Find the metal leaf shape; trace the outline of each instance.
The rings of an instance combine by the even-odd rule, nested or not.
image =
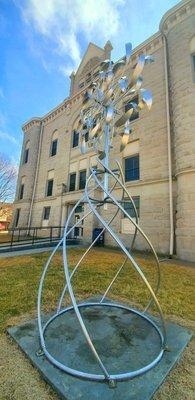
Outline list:
[[[86,145],[85,138],[86,137],[82,136],[80,144],[80,147],[79,145],[81,153],[84,154],[86,153]]]
[[[104,159],[105,157],[105,152],[103,151],[98,151],[98,156],[100,160]]]
[[[128,63],[130,59],[132,52],[132,44],[129,42],[125,44],[126,56],[126,63]]]
[[[148,63],[153,63],[155,61],[154,56],[150,55],[146,55],[145,58],[145,62]]]
[[[141,102],[142,101],[145,103],[149,110],[151,109],[152,105],[152,94],[150,90],[142,89],[140,89],[141,98]]]
[[[128,86],[128,79],[126,77],[122,77],[119,81],[119,84],[120,88],[123,93],[125,92]]]
[[[98,134],[101,130],[101,125],[99,121],[95,126],[95,127],[89,130],[89,138],[92,139],[98,135]]]
[[[123,151],[127,144],[129,140],[129,134],[128,133],[126,134],[127,133],[123,134],[121,141],[120,150],[120,152]]]
[[[131,104],[130,102],[130,107],[128,111],[124,114],[116,121],[115,126],[118,127],[124,124],[125,124],[126,121],[130,118],[133,113],[134,109],[138,108],[137,107],[137,104],[132,102]]]
[[[110,124],[113,118],[114,112],[114,111],[113,107],[109,106],[108,108],[107,106],[106,117],[106,123]]]
[[[113,76],[114,76],[112,71],[108,71],[108,73],[106,75],[106,83],[109,84],[112,82]]]
[[[99,74],[100,79],[104,79],[106,74],[104,71],[100,71]]]
[[[109,59],[105,60],[100,64],[100,65],[103,71],[105,71],[112,68],[113,63],[114,62]]]
[[[116,74],[119,69],[123,68],[125,64],[125,60],[123,59],[121,60],[120,60],[113,65],[113,73]]]
[[[104,98],[104,94],[103,90],[98,88],[96,91],[96,96],[97,100],[101,102],[101,100],[102,102]]]
[[[105,96],[103,102],[104,105],[110,100],[114,91],[114,87],[112,85],[107,91],[106,93],[105,91]]]
[[[142,72],[144,67],[145,61],[145,55],[143,54],[141,54],[138,59],[138,61],[133,73],[132,77],[132,81],[134,82],[138,79]]]

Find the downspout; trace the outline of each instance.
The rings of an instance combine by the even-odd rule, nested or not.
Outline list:
[[[35,196],[37,182],[39,167],[40,162],[41,148],[42,142],[43,130],[44,124],[43,126],[43,121],[41,121],[41,127],[39,139],[38,149],[38,153],[36,167],[34,182],[33,189],[32,197],[30,207],[28,220],[27,227],[29,229],[31,224],[32,214],[33,205]]]
[[[173,204],[173,194],[172,173],[172,163],[171,142],[171,130],[170,111],[170,107],[169,86],[168,63],[168,51],[167,40],[166,36],[162,33],[164,45],[164,59],[165,79],[166,101],[166,108],[167,130],[167,134],[168,166],[168,171],[169,193],[169,205],[170,227],[170,234],[169,249],[169,253],[170,259],[173,255],[174,247],[174,225]]]

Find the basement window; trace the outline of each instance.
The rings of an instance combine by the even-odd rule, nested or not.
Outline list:
[[[134,218],[136,217],[134,208],[131,201],[126,201],[123,203],[123,207],[127,213],[128,213],[130,217]],[[138,215],[139,218],[140,210],[140,196],[133,196],[132,198],[135,204],[135,205]],[[124,213],[124,218],[128,218],[127,217]]]

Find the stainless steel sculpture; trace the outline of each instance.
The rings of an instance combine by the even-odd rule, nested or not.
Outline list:
[[[153,61],[153,57],[142,54],[138,57],[137,64],[133,67],[131,63],[131,56],[132,48],[131,43],[126,43],[126,54],[122,59],[115,63],[110,60],[102,61],[99,79],[92,83],[85,94],[78,127],[80,134],[80,149],[82,153],[86,152],[88,147],[93,147],[97,155],[98,169],[91,168],[91,173],[87,180],[84,193],[74,207],[66,220],[63,237],[51,254],[44,269],[40,282],[38,296],[38,322],[41,346],[45,355],[51,363],[62,370],[76,377],[90,380],[107,382],[112,386],[118,381],[128,380],[146,372],[155,366],[160,360],[165,349],[166,341],[166,331],[162,311],[156,296],[159,290],[160,280],[159,262],[155,251],[149,240],[140,227],[136,207],[132,198],[125,186],[123,173],[120,164],[116,160],[116,169],[112,171],[109,165],[109,154],[115,136],[121,136],[120,151],[123,151],[128,142],[131,131],[131,117],[135,112],[139,112],[144,108],[150,109],[152,105],[152,96],[150,91],[142,88],[142,72],[145,64]],[[93,307],[98,305],[104,307],[115,307],[119,309],[124,309],[139,316],[148,321],[159,336],[161,345],[157,356],[153,361],[139,369],[113,375],[109,373],[95,347],[84,322],[80,310],[86,307]],[[92,241],[70,274],[67,256],[66,238],[75,227],[82,223],[91,212],[95,215],[102,226],[104,231],[108,232],[125,255],[125,259],[99,301],[94,302],[86,301],[78,304],[73,291],[71,281],[84,258],[99,238],[100,234]],[[45,335],[48,327],[57,317],[74,309],[82,332],[101,370],[101,374],[93,374],[70,368],[59,361],[48,351],[45,341]],[[150,299],[143,313],[123,305],[105,299],[113,284],[129,259],[150,293]],[[51,261],[56,251],[63,242],[64,277],[65,283],[55,313],[47,322],[43,324],[41,313],[42,295],[43,284]],[[133,246],[138,232],[146,240],[155,259],[157,276],[156,285],[154,289],[150,285],[144,274],[132,255]],[[129,251],[111,226],[111,225],[120,210],[135,227],[133,239]],[[88,203],[89,209],[85,214],[74,226],[69,229],[71,218],[77,206],[83,203]],[[145,313],[154,302],[159,312],[161,323],[161,328]],[[107,223],[101,215],[101,210],[107,204],[116,205],[116,212]],[[123,205],[126,198],[131,202],[135,213],[135,220],[126,212]],[[102,197],[97,199],[92,197],[94,190],[90,185],[93,180],[96,188],[101,190]],[[62,304],[66,293],[71,297],[72,306],[63,308]],[[122,195],[120,199],[116,199],[113,193],[116,185],[122,189]],[[124,113],[124,101],[129,104]],[[86,143],[86,132],[90,135]],[[112,186],[109,185],[109,179],[112,179]],[[138,102],[132,101],[137,96]]]

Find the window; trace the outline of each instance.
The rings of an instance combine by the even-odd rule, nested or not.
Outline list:
[[[123,206],[125,210],[129,215],[130,217],[134,218],[136,217],[134,208],[132,204],[132,202],[128,201],[127,201],[123,203]],[[136,209],[137,209],[138,216],[139,218],[140,210],[140,198],[139,196],[136,196],[132,197],[135,204]],[[127,217],[124,213],[124,218],[128,218]]]
[[[84,206],[85,205],[81,204],[77,206],[75,210],[75,213],[80,213],[84,211]]]
[[[51,142],[50,156],[55,156],[57,152],[57,147],[58,139],[56,139]]]
[[[47,182],[47,193],[46,191],[47,195],[46,193],[47,196],[52,196],[53,190],[53,179],[49,179]]]
[[[20,214],[20,209],[16,209],[15,216],[15,227],[19,226],[18,225]]]
[[[195,54],[193,54],[191,55],[192,63],[192,67],[193,81],[195,84]]]
[[[51,207],[47,206],[49,207],[44,207],[43,212],[43,219],[45,220],[49,220],[50,213]]]
[[[23,164],[26,164],[28,162],[29,154],[29,139],[26,143],[24,152],[23,157]]]
[[[130,103],[132,102],[138,104],[139,100],[137,95],[136,97],[131,100],[131,102],[128,102],[125,106],[125,112],[127,112],[131,107]],[[135,119],[139,118],[139,112],[134,110],[130,118],[128,119],[131,121],[135,120]]]
[[[84,82],[81,82],[79,85],[80,90],[83,86],[84,88]]]
[[[76,173],[71,173],[69,179],[69,191],[73,191],[75,190],[76,178]]]
[[[73,148],[78,146],[79,140],[79,131],[78,133],[75,129],[73,132],[73,139],[72,146]]]
[[[25,149],[24,154],[23,160],[23,164],[27,163],[28,161],[29,153],[29,149]]]
[[[135,180],[139,180],[140,176],[139,169],[139,155],[134,155],[136,156],[132,156],[125,159],[125,180],[126,182]]]
[[[24,193],[24,185],[25,184],[21,183],[19,193],[19,198],[20,200],[23,199]]]
[[[86,170],[82,170],[84,171],[80,171],[79,176],[79,189],[83,189],[85,188],[86,180]]]
[[[190,43],[190,51],[191,61],[192,71],[192,75],[193,83],[195,83],[195,35],[191,38]]]

